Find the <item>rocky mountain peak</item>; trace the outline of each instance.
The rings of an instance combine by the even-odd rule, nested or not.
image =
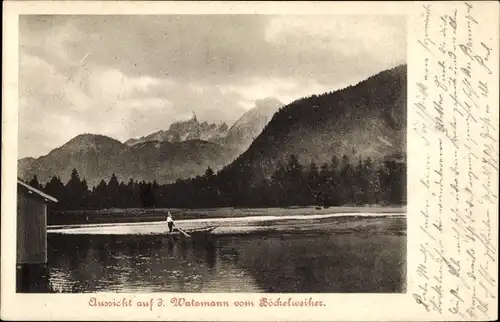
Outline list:
[[[219,140],[227,135],[228,127],[225,123],[218,125],[214,123],[208,123],[206,120],[200,123],[194,111],[190,119],[173,123],[169,126],[168,130],[161,130],[144,137],[137,139],[131,139],[125,142],[126,145],[132,146],[136,144],[150,141],[171,142],[180,142],[199,139],[207,141],[212,141],[214,142]]]

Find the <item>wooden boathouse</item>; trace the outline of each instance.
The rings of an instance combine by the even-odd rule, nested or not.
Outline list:
[[[18,179],[17,186],[17,234],[16,267],[18,292],[28,291],[33,290],[36,283],[42,282],[46,267],[47,259],[47,204],[58,202],[55,198],[33,187]]]

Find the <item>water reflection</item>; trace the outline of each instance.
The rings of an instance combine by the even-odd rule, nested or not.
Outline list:
[[[88,235],[49,235],[49,287],[51,292],[123,292],[317,292],[404,292],[406,269],[406,237],[391,235],[340,235],[311,233],[295,234],[286,235],[244,236],[221,237],[209,244],[199,244],[173,239],[167,236],[156,236],[126,235],[122,236]]]

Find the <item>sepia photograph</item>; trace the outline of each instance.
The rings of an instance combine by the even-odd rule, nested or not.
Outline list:
[[[0,320],[75,321],[490,321],[498,320],[498,224],[499,96],[499,3],[494,1],[450,2],[133,1],[5,1],[3,5],[1,237]]]
[[[405,293],[407,280],[406,185],[407,85],[405,16],[349,15],[23,15],[19,16],[19,71],[16,293],[174,292],[359,293]]]

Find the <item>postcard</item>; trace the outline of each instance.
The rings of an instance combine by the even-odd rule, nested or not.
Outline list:
[[[498,276],[499,2],[285,2],[5,1],[4,8],[2,143],[2,202],[1,319],[10,320],[335,321],[486,321],[498,319]]]

